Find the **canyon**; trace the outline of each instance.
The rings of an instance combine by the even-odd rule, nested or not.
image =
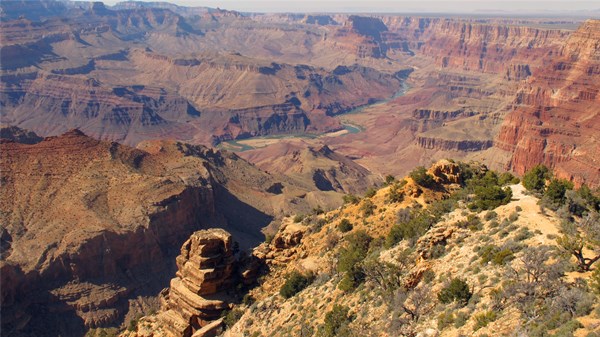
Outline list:
[[[319,138],[311,147],[329,146],[379,174],[401,174],[418,164],[429,164],[428,158],[456,157],[488,160],[493,167],[513,170],[520,174],[540,161],[556,169],[558,174],[579,184],[598,185],[598,170],[592,154],[598,149],[595,140],[583,146],[582,141],[563,142],[560,135],[581,135],[583,139],[597,131],[595,111],[585,112],[580,109],[581,102],[595,102],[597,21],[486,18],[482,19],[380,15],[363,16],[357,15],[249,14],[199,7],[183,7],[169,4],[126,2],[111,7],[98,3],[40,1],[45,10],[28,11],[12,2],[3,5],[2,73],[0,96],[3,106],[2,123],[22,127],[43,136],[57,135],[76,127],[92,137],[133,145],[147,139],[172,139],[214,147],[224,141],[276,135],[317,135],[343,129],[339,115],[364,106],[364,112],[341,117],[366,130],[359,135]],[[562,117],[524,117],[552,107],[551,116],[571,115],[563,127]],[[522,123],[542,123],[540,131],[509,130]],[[407,83],[410,89],[406,95],[392,99]],[[261,151],[277,153],[279,149],[266,147]]]
[[[266,173],[232,153],[216,151],[203,146],[163,140],[143,141],[136,148],[92,138],[75,129],[62,135],[41,139],[31,134],[24,144],[8,139],[1,139],[2,183],[1,204],[2,240],[2,329],[8,333],[40,334],[83,333],[84,329],[110,325],[123,320],[126,314],[149,306],[165,284],[175,269],[175,247],[180,247],[193,231],[204,228],[221,227],[232,233],[239,248],[247,249],[263,241],[262,229],[272,224],[273,220],[291,212],[307,212],[316,207],[338,207],[344,189],[322,191],[317,187],[318,182],[330,186],[341,181],[343,187],[354,183],[357,175],[372,176],[357,164],[345,170],[337,166],[321,166],[335,178],[325,176],[314,182],[311,175],[286,176]],[[13,127],[1,133],[21,135],[26,133]]]
[[[545,164],[558,177],[580,186],[600,188],[600,19],[557,18],[368,14],[262,14],[160,3],[127,1],[111,6],[98,2],[37,0],[0,2],[0,80],[0,245],[1,311],[2,333],[17,336],[78,336],[132,325],[130,336],[212,336],[228,325],[220,315],[241,304],[235,284],[259,297],[276,324],[289,322],[271,311],[274,302],[267,295],[282,284],[277,279],[291,270],[285,265],[302,261],[302,270],[326,264],[307,245],[328,254],[326,239],[300,218],[331,221],[336,208],[359,224],[358,208],[343,204],[415,169],[447,158],[482,163],[495,170],[512,172],[520,176],[538,164]],[[426,205],[462,183],[455,163],[444,161],[429,171],[441,188],[434,192],[410,183],[401,189],[408,200]],[[387,212],[382,191],[373,198],[382,213],[382,228],[371,228],[375,220],[358,225],[379,236],[392,225],[392,209]],[[442,230],[430,233],[433,238],[446,235]]]

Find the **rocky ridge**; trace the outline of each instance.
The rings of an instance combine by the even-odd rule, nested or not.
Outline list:
[[[175,269],[173,247],[179,246],[196,229],[222,226],[232,233],[242,248],[251,247],[264,239],[261,230],[275,218],[291,211],[307,212],[325,199],[337,204],[342,196],[338,193],[305,199],[307,189],[285,178],[272,176],[256,168],[234,154],[172,141],[151,141],[140,143],[137,149],[114,143],[93,139],[76,130],[61,136],[47,138],[37,144],[22,144],[2,139],[0,150],[3,168],[0,204],[2,211],[2,263],[2,331],[34,335],[43,329],[52,333],[79,333],[88,328],[109,326],[122,322],[125,313],[150,307],[159,289],[167,285],[170,273]],[[61,326],[54,324],[59,321],[65,323]]]

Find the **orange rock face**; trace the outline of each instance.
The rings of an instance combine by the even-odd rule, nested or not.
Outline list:
[[[169,291],[163,295],[161,308],[162,312],[158,313],[158,322],[169,332],[174,336],[189,337],[195,332],[210,325],[214,321],[218,320],[222,311],[229,308],[228,297],[225,293],[231,285],[234,260],[233,251],[233,242],[230,234],[223,230],[217,229],[194,232],[181,248],[181,254],[177,257],[178,275],[171,280]]]
[[[548,63],[534,70],[532,78],[522,85],[515,101],[513,110],[508,115],[497,138],[496,145],[500,148],[514,153],[509,164],[510,168],[521,174],[535,165],[542,163],[554,168],[558,176],[574,181],[578,185],[584,183],[594,186],[600,185],[600,144],[597,139],[600,129],[600,95],[600,83],[598,79],[600,72],[600,20],[589,20],[571,35],[559,52],[548,55]]]

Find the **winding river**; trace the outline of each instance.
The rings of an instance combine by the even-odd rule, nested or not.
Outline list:
[[[343,128],[342,130],[334,131],[318,134],[312,134],[308,133],[304,134],[288,134],[280,135],[260,136],[234,140],[229,141],[225,141],[219,144],[217,148],[238,152],[242,152],[267,146],[277,142],[278,140],[287,139],[313,139],[325,137],[340,137],[350,134],[354,134],[362,132],[365,129],[360,126],[352,124],[342,118],[345,116],[360,113],[366,109],[372,107],[385,104],[394,99],[403,96],[410,88],[406,81],[402,82],[400,90],[388,99],[360,106],[345,113],[337,115]]]

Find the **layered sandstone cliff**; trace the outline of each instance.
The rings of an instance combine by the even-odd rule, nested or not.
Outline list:
[[[521,87],[513,105],[513,109],[507,117],[497,138],[497,147],[512,153],[509,167],[519,173],[523,173],[538,163],[542,163],[554,168],[559,176],[572,180],[578,184],[586,183],[595,186],[600,185],[600,163],[598,157],[600,150],[600,144],[596,138],[600,131],[600,114],[597,107],[600,103],[598,75],[600,67],[600,20],[591,20],[585,22],[578,30],[571,35],[559,52],[549,56],[552,60],[551,64],[535,69],[531,78]]]
[[[169,289],[161,295],[161,311],[157,316],[158,325],[162,326],[167,336],[186,337],[192,336],[203,337],[218,330],[221,312],[229,308],[228,301],[229,296],[225,292],[232,286],[234,256],[233,255],[233,241],[230,234],[222,230],[214,229],[195,232],[182,246],[181,253],[177,258],[177,264],[178,270],[175,278],[171,280]]]

